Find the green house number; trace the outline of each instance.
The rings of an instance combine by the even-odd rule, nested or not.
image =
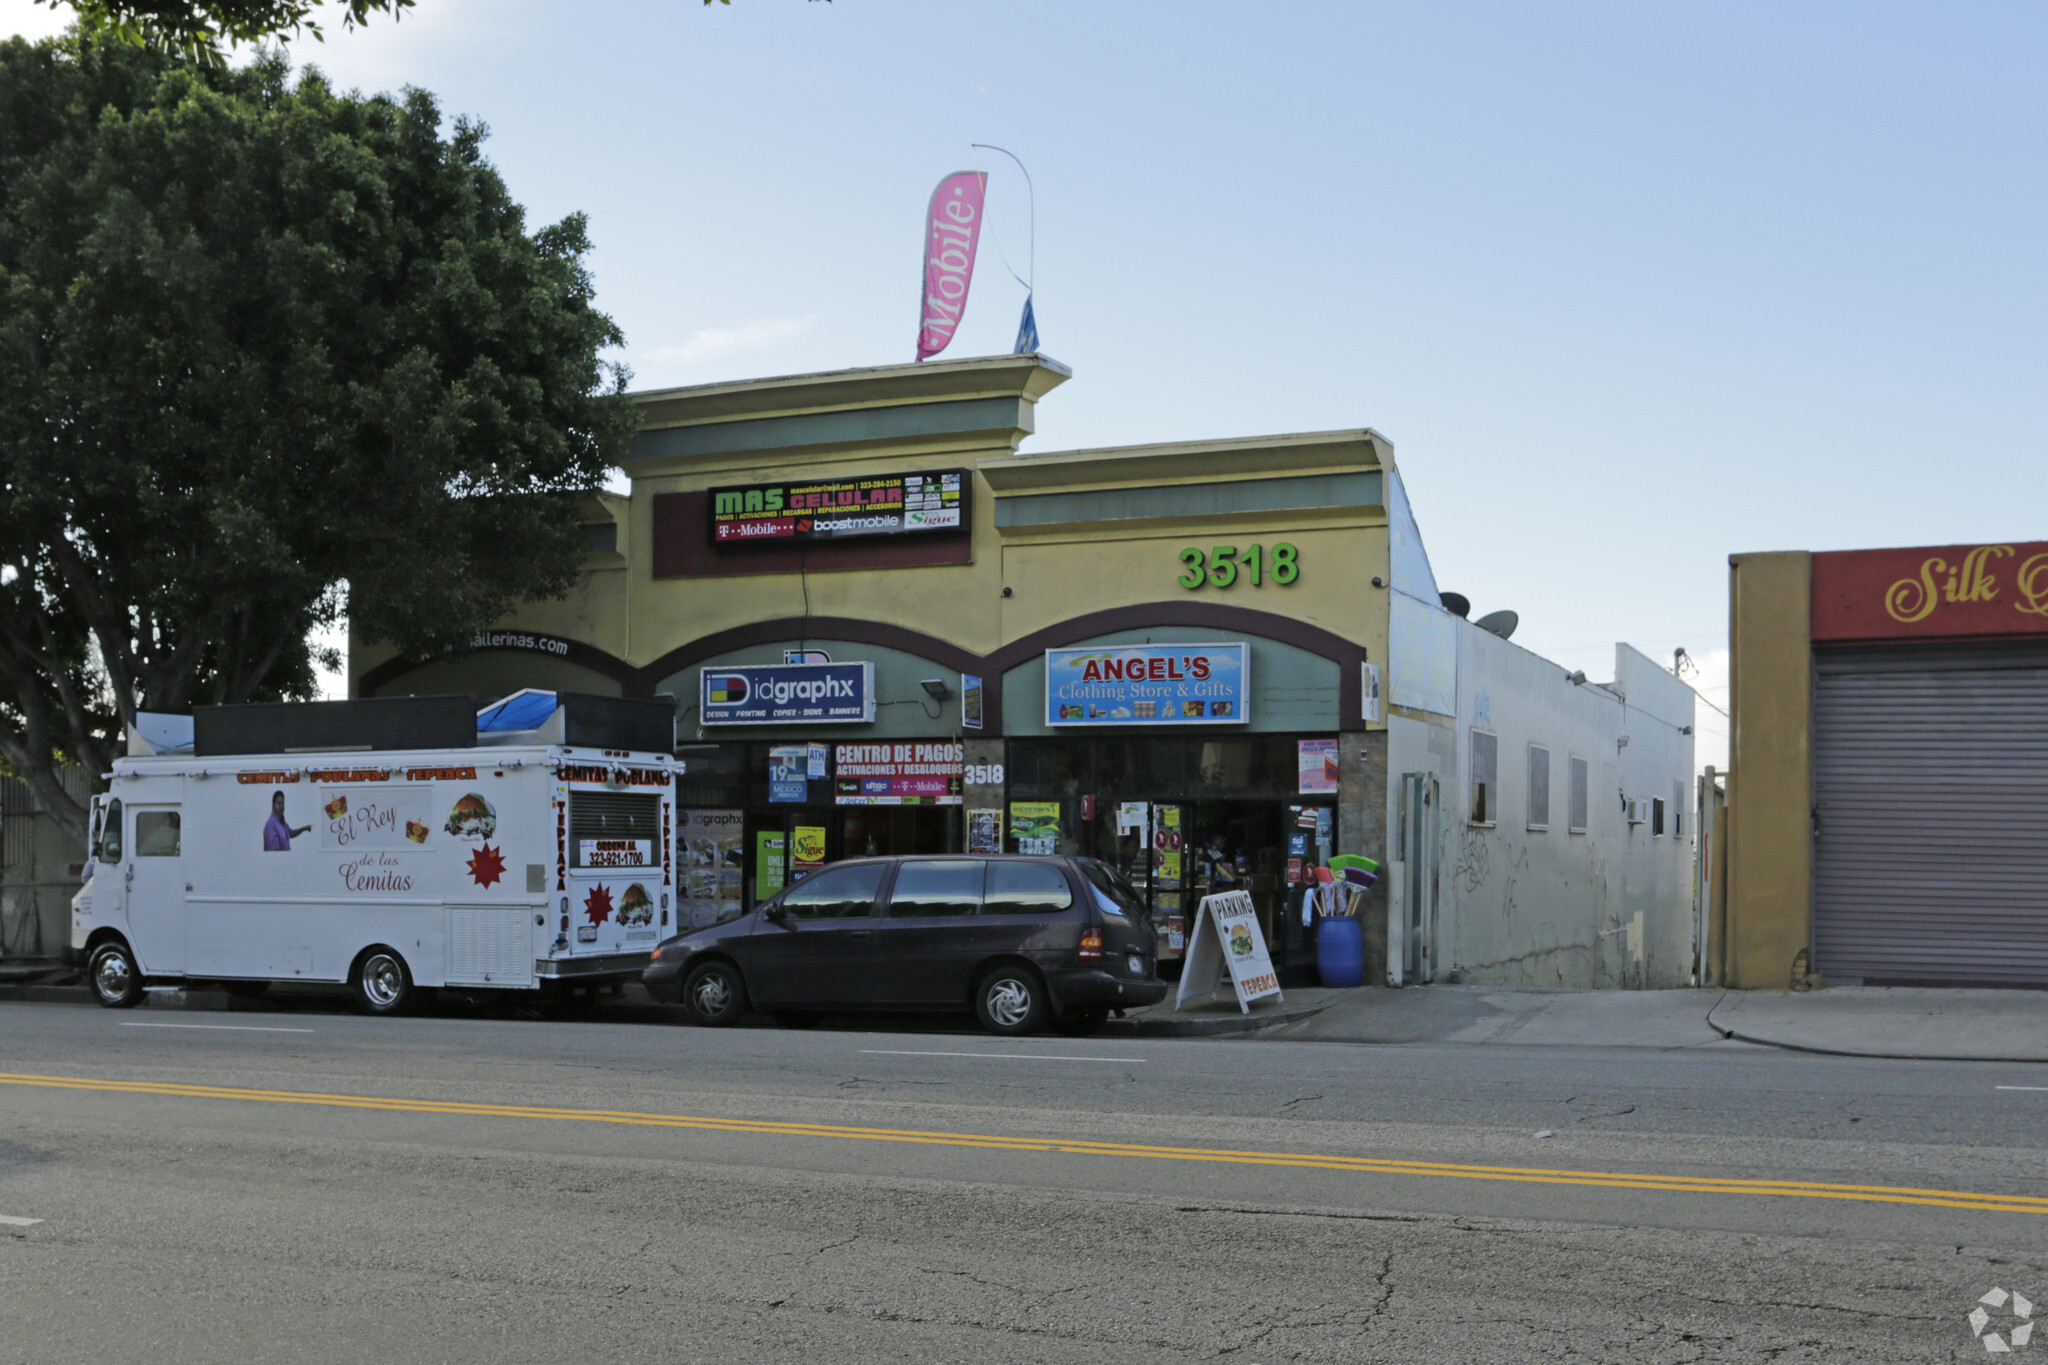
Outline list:
[[[1268,581],[1277,586],[1291,586],[1299,577],[1298,548],[1289,542],[1274,544],[1268,554],[1262,546],[1254,544],[1241,550],[1234,546],[1217,546],[1206,552],[1193,547],[1182,550],[1178,556],[1186,571],[1177,580],[1185,589],[1198,590],[1206,585],[1221,589],[1232,587],[1241,575],[1255,588]]]

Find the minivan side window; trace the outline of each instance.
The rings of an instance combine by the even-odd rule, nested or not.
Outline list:
[[[793,919],[821,919],[866,917],[871,914],[887,865],[881,862],[832,868],[813,875],[787,893],[781,903],[783,910]]]
[[[982,911],[985,862],[977,860],[915,861],[900,864],[887,911],[890,917],[938,917],[975,915]]]
[[[103,831],[98,854],[98,861],[110,864],[119,864],[122,858],[122,830],[123,812],[122,801],[114,799],[107,804]]]
[[[1066,910],[1074,903],[1071,887],[1060,867],[1055,864],[999,861],[989,863],[984,902],[984,914],[1045,914]]]

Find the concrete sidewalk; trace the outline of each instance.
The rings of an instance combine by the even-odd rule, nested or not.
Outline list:
[[[2048,992],[2033,990],[1833,987],[1808,993],[1726,992],[1710,1013],[1708,1023],[1727,1038],[1800,1050],[1847,1056],[1968,1061],[2048,1062]]]
[[[1261,1038],[1388,1044],[1426,1042],[1473,1045],[1597,1046],[1659,1049],[1723,1046],[1730,1040],[1836,1055],[1907,1059],[2048,1062],[2048,991],[1842,987],[1801,994],[1707,990],[1611,991],[1516,990],[1467,986],[1429,986],[1403,989],[1366,988],[1318,994],[1321,1008],[1313,1017],[1260,1031]]]

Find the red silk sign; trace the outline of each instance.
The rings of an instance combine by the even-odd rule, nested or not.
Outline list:
[[[1811,637],[1817,641],[1835,641],[2048,634],[2048,543],[2001,544],[1814,553],[1811,574]]]
[[[952,340],[966,304],[972,276],[985,195],[986,175],[966,170],[944,177],[932,194],[927,213],[923,287],[916,359],[921,361],[941,352]]]

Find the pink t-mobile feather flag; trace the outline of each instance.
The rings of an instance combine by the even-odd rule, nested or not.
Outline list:
[[[940,352],[951,342],[964,311],[972,277],[986,186],[986,174],[965,170],[944,177],[932,194],[927,213],[923,289],[917,348],[919,362]]]

